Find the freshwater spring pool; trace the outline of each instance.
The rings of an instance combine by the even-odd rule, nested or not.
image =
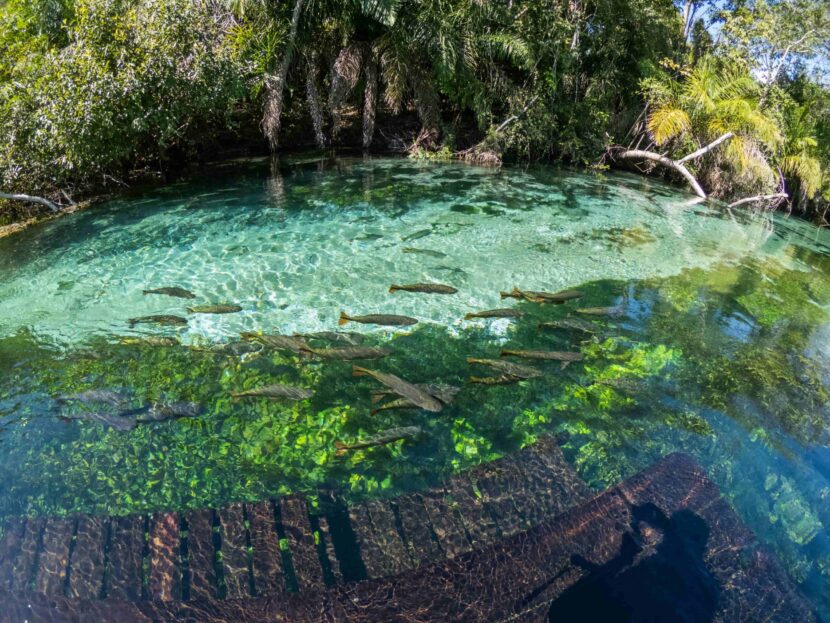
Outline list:
[[[690,452],[704,465],[746,523],[770,546],[825,619],[830,611],[830,233],[795,219],[725,210],[654,181],[618,174],[599,177],[544,167],[493,169],[395,159],[341,159],[231,164],[195,180],[112,201],[0,240],[0,514],[120,513],[201,507],[329,486],[357,499],[430,486],[449,472],[514,451],[544,432],[560,433],[566,455],[589,485],[603,489],[675,450]],[[238,354],[221,346],[236,343],[241,332],[296,334],[336,329],[339,312],[403,314],[421,321],[413,327],[393,328],[354,324],[343,328],[367,335],[364,345],[383,345],[393,352],[388,358],[358,363],[418,382],[444,382],[463,387],[453,403],[438,414],[417,410],[390,410],[370,415],[373,381],[351,376],[351,362],[315,362],[276,350]],[[115,387],[130,392],[135,401],[184,400],[202,404],[204,415],[145,424],[126,432],[81,419],[66,422],[56,396]],[[497,357],[501,348],[581,351],[585,359],[560,370],[559,362],[518,361],[544,370],[541,378],[500,386],[468,385],[467,377],[487,373],[466,357]],[[277,381],[315,390],[313,398],[297,402],[231,399],[230,392]],[[335,441],[352,442],[401,425],[423,429],[418,439],[335,456]],[[558,306],[500,299],[499,292],[515,287],[553,292],[578,287],[584,298]],[[537,324],[577,315],[576,308],[619,306],[619,317],[583,316],[595,331],[539,330]],[[388,292],[391,283],[446,283],[459,289],[454,296]],[[186,317],[185,327],[128,326],[127,319],[157,314]],[[524,314],[519,319],[463,320],[466,312],[513,306]],[[239,305],[243,310],[228,314],[187,314],[187,306],[219,303]],[[197,294],[193,300],[141,293],[162,286],[179,286]],[[176,337],[178,345],[160,345],[149,336]]]

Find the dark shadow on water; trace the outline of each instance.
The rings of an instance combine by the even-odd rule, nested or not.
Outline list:
[[[706,523],[697,515],[687,510],[676,512],[669,518],[653,504],[647,504],[633,508],[632,531],[625,534],[619,553],[604,565],[596,565],[578,555],[572,557],[571,563],[589,574],[564,592],[551,606],[548,615],[550,623],[583,622],[621,623],[704,623],[714,620],[721,588],[704,563],[703,556],[709,533]]]

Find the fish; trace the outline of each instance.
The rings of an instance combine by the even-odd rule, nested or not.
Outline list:
[[[119,338],[119,343],[127,345],[143,345],[163,347],[179,346],[181,343],[177,338],[173,337],[151,335],[153,336],[141,337],[126,337]]]
[[[196,295],[185,289],[178,287],[162,287],[160,288],[147,290],[143,290],[143,295],[155,294],[187,299],[195,299]]]
[[[447,254],[429,249],[424,249],[409,247],[405,247],[403,250],[404,253],[413,254],[419,254],[428,256],[436,258],[443,258],[447,257]]]
[[[582,292],[574,290],[568,290],[555,293],[551,293],[535,291],[524,291],[514,287],[511,292],[500,292],[501,299],[512,298],[523,299],[530,302],[541,303],[545,303],[562,304],[569,300],[579,298],[583,296]]]
[[[364,359],[374,359],[386,357],[392,353],[389,349],[378,347],[356,347],[334,348],[322,348],[320,349],[308,347],[305,352],[311,353],[323,359],[345,360]]]
[[[392,284],[389,289],[390,294],[399,291],[403,291],[417,293],[448,294],[454,294],[459,291],[455,288],[447,285],[431,283],[415,283],[417,284],[399,285]]]
[[[374,415],[384,410],[403,409],[411,408],[416,410],[418,406],[410,400],[406,398],[398,398],[375,408],[370,411],[370,415]]]
[[[314,394],[313,390],[280,384],[273,384],[247,390],[231,393],[232,398],[254,397],[260,397],[276,399],[282,398],[292,400],[303,400],[311,398]]]
[[[418,320],[410,317],[398,315],[389,315],[381,314],[358,316],[352,317],[341,311],[338,324],[342,326],[348,322],[356,322],[364,324],[374,324],[386,326],[408,326],[416,324]]]
[[[502,309],[497,309],[468,313],[463,317],[467,320],[479,318],[519,318],[524,315],[521,311],[509,308],[500,308]]]
[[[298,337],[308,339],[314,339],[346,344],[350,346],[357,346],[363,343],[365,338],[361,333],[347,332],[323,331],[319,332],[304,334],[294,334],[294,337]]]
[[[61,394],[56,397],[56,401],[61,403],[72,402],[79,402],[86,405],[95,404],[104,404],[118,408],[122,407],[132,400],[130,393],[124,390],[100,390],[94,389],[84,391],[69,395],[65,394]]]
[[[59,417],[65,420],[85,420],[111,427],[120,431],[129,431],[134,429],[137,424],[135,419],[126,416],[89,411],[66,414],[62,413]]]
[[[253,343],[248,341],[237,341],[224,344],[219,344],[210,349],[214,352],[232,357],[236,357],[259,352],[264,348],[262,344]]]
[[[424,390],[392,374],[370,370],[357,366],[353,366],[353,376],[370,376],[381,383],[387,386],[397,394],[410,400],[419,407],[432,412],[440,412],[443,408],[442,402]]]
[[[297,336],[288,336],[277,334],[261,334],[249,332],[243,332],[241,335],[242,339],[249,342],[259,342],[265,346],[279,350],[285,350],[300,354],[309,350],[309,346],[304,338]]]
[[[565,362],[569,363],[583,360],[583,354],[579,352],[555,351],[537,351],[519,350],[503,349],[500,353],[501,357],[509,356],[530,359],[553,360]]]
[[[624,308],[621,306],[612,306],[608,307],[579,308],[573,311],[580,314],[595,316],[607,316],[616,317],[624,315]]]
[[[185,318],[173,315],[152,315],[148,316],[133,318],[128,320],[128,323],[131,327],[137,324],[157,324],[163,326],[185,326],[189,323]]]
[[[532,367],[513,363],[508,361],[482,358],[468,358],[467,362],[471,364],[476,364],[485,365],[493,368],[506,375],[518,377],[524,379],[536,378],[543,375],[542,371]]]
[[[576,318],[565,318],[560,320],[547,322],[540,322],[538,325],[538,329],[543,330],[554,330],[579,331],[590,334],[596,333],[596,327],[592,323]]]
[[[221,314],[234,313],[242,311],[242,307],[234,304],[219,304],[213,305],[196,306],[191,308],[187,308],[187,313],[200,313]]]
[[[424,229],[415,232],[404,237],[402,237],[402,241],[407,242],[419,239],[427,236],[432,234],[432,229]]]
[[[336,456],[342,456],[350,450],[364,449],[376,446],[386,445],[404,439],[411,439],[420,435],[424,432],[420,427],[414,426],[408,426],[409,427],[392,428],[383,431],[362,441],[358,441],[351,444],[346,444],[339,441],[335,441]]]
[[[415,384],[415,386],[436,398],[446,405],[451,403],[461,388],[455,386],[440,384]],[[391,390],[379,390],[372,393],[371,398],[373,404],[379,402],[385,398],[396,394]]]
[[[200,403],[180,401],[182,402],[162,403],[155,403],[151,405],[149,409],[137,415],[136,422],[142,423],[145,422],[162,421],[167,419],[187,417],[188,418],[197,417],[203,413],[203,407]]]
[[[485,377],[469,376],[468,382],[473,384],[496,385],[511,384],[523,380],[521,377],[506,374],[496,377]]]

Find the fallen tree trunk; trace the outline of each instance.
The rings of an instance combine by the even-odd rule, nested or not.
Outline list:
[[[53,212],[58,212],[59,208],[53,203],[46,199],[41,197],[22,194],[16,194],[0,192],[0,199],[3,199],[36,203],[47,207]]]
[[[765,201],[784,201],[790,198],[787,193],[773,193],[775,194],[759,195],[743,198],[729,204],[730,208],[750,203]]]
[[[631,160],[649,160],[671,169],[678,173],[688,182],[692,189],[699,197],[704,198],[708,197],[693,174],[686,168],[685,163],[701,157],[719,145],[730,139],[735,135],[731,132],[727,132],[705,146],[689,154],[678,160],[673,160],[661,154],[654,152],[643,150],[625,150],[615,155],[616,157]]]

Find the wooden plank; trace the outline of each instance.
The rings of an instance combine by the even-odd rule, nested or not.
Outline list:
[[[138,600],[142,598],[143,559],[145,546],[145,517],[136,515],[120,517],[112,517],[111,522],[111,529],[108,558],[109,579],[107,590],[107,596],[117,599],[132,600]]]
[[[32,579],[35,572],[35,566],[37,562],[38,550],[41,540],[45,519],[41,517],[27,519],[19,554],[15,562],[12,575],[11,590],[19,592],[31,590],[32,586]]]
[[[49,518],[45,524],[42,541],[42,550],[38,559],[38,567],[35,580],[35,590],[48,596],[63,595],[68,571],[70,546],[73,538],[76,524],[76,518]]]
[[[450,479],[445,486],[451,502],[455,507],[463,521],[465,529],[471,540],[473,547],[477,548],[495,541],[498,534],[497,526],[489,512],[485,509],[481,499],[477,496],[470,480],[464,476],[457,476]]]
[[[412,567],[413,562],[406,546],[397,529],[394,512],[387,501],[373,500],[366,503],[373,528],[373,536],[379,548],[384,554],[385,558],[383,570],[383,575],[394,575]]]
[[[0,541],[0,588],[7,589],[12,585],[15,563],[19,555],[25,532],[26,520],[22,517],[11,517],[6,520],[2,541]]]
[[[107,533],[107,521],[103,518],[83,515],[78,518],[75,544],[70,561],[70,581],[67,596],[78,599],[94,599],[100,597],[103,589],[105,561],[104,553]]]
[[[174,512],[162,512],[154,514],[151,518],[149,529],[149,594],[151,599],[163,601],[173,601],[181,598],[181,586],[182,582],[181,567],[181,552],[180,523],[178,514]]]
[[[299,590],[303,590],[324,587],[324,579],[322,570],[309,520],[307,506],[305,500],[298,496],[287,496],[280,501],[281,519],[291,555],[292,565],[297,582]]]
[[[244,512],[242,503],[235,503],[217,511],[220,518],[222,566],[227,599],[243,598],[250,595],[250,584],[247,541],[247,533],[244,523]]]
[[[463,522],[457,514],[455,509],[447,499],[444,489],[435,489],[421,494],[422,499],[434,532],[447,556],[452,558],[470,550],[472,547],[466,535]]]
[[[269,501],[246,505],[249,522],[250,537],[253,554],[253,568],[254,584],[257,595],[283,591],[285,587],[285,581],[282,558],[276,527],[273,504]]]
[[[189,599],[211,599],[219,596],[219,588],[216,573],[216,555],[213,538],[213,512],[209,509],[188,511],[185,515],[188,532],[187,540],[189,585]]]
[[[397,508],[406,542],[411,556],[415,565],[419,565],[443,558],[444,554],[433,532],[432,525],[420,494],[414,493],[397,497],[392,504]]]
[[[324,515],[318,516],[319,536],[322,542],[333,578],[335,584],[343,584],[343,577],[340,566],[333,543],[332,536],[329,525],[328,520]]]
[[[351,529],[353,533],[368,577],[373,578],[382,577],[390,573],[388,555],[380,546],[381,541],[375,534],[368,508],[365,504],[358,504],[347,508]]]
[[[530,527],[529,523],[524,517],[519,508],[528,493],[525,479],[517,467],[513,457],[506,457],[499,460],[482,465],[474,469],[471,475],[475,480],[479,490],[482,494],[485,506],[496,520],[502,537],[509,537]]]

